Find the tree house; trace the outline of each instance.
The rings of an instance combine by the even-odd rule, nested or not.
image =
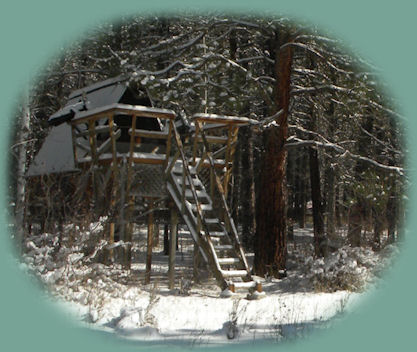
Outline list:
[[[147,220],[148,230],[147,243],[148,247],[145,280],[145,284],[150,282],[155,205],[163,203],[168,206],[171,215],[163,221],[170,223],[170,230],[169,286],[173,288],[176,230],[179,221],[186,225],[198,251],[207,264],[221,289],[234,291],[239,288],[261,291],[260,284],[252,279],[250,271],[227,200],[239,127],[253,122],[246,117],[224,116],[209,114],[196,114],[191,118],[192,126],[190,132],[179,134],[175,111],[143,105],[148,101],[145,96],[140,97],[130,92],[124,80],[119,78],[106,81],[77,91],[70,95],[68,105],[50,117],[49,122],[56,128],[64,124],[71,138],[73,167],[81,171],[91,188],[98,214],[110,216],[110,227],[108,237],[109,248],[114,248],[118,241],[126,245],[125,262],[130,266],[133,224]],[[142,209],[139,216],[136,211],[138,207]]]

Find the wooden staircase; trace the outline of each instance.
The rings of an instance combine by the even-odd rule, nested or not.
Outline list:
[[[237,233],[236,227],[232,218],[225,199],[223,185],[221,179],[218,175],[214,161],[208,147],[207,140],[202,129],[200,131],[200,139],[205,143],[204,158],[208,164],[214,177],[217,194],[216,202],[211,198],[212,189],[208,192],[199,175],[199,163],[193,166],[185,155],[183,145],[175,126],[173,124],[172,131],[177,151],[174,157],[170,159],[165,171],[167,180],[167,190],[189,230],[202,255],[223,292],[234,292],[238,289],[247,289],[251,291],[262,291],[261,285],[252,279],[247,261]]]

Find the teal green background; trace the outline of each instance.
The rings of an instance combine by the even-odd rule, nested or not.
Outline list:
[[[417,60],[415,15],[417,10],[412,1],[314,1],[216,1],[135,1],[39,0],[35,1],[3,0],[0,13],[0,90],[0,143],[4,152],[0,153],[0,164],[3,169],[0,194],[5,209],[6,175],[7,168],[6,159],[9,150],[8,139],[11,123],[12,111],[19,95],[34,75],[51,56],[100,21],[128,14],[179,9],[224,10],[246,13],[260,11],[268,14],[275,12],[306,20],[323,28],[332,30],[335,36],[344,40],[346,45],[381,69],[381,78],[389,84],[391,94],[398,99],[401,113],[405,116],[408,136],[410,179],[415,182],[416,151],[415,136],[417,131],[416,114],[416,72]],[[377,351],[407,350],[414,345],[417,311],[416,306],[416,241],[414,233],[416,226],[416,200],[415,187],[411,186],[408,192],[410,203],[406,229],[406,241],[393,269],[386,274],[386,280],[379,291],[374,293],[341,323],[310,338],[287,346],[256,345],[261,350],[285,349],[291,351],[347,351],[371,349]],[[3,351],[120,351],[137,350],[140,345],[120,342],[113,338],[80,327],[50,303],[43,293],[19,271],[7,233],[7,218],[4,210],[1,214],[0,239],[0,345]],[[252,350],[253,346],[242,350]],[[163,347],[155,347],[158,352]]]

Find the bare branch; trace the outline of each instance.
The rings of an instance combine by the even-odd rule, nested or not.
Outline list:
[[[339,153],[341,158],[348,157],[353,159],[362,161],[367,163],[382,170],[395,172],[401,176],[405,175],[404,174],[404,168],[395,166],[391,166],[380,163],[370,158],[362,156],[352,153],[339,145],[330,142],[324,143],[314,140],[303,140],[293,137],[288,139],[289,143],[286,143],[285,147],[288,149],[292,149],[302,147],[314,147],[319,148],[332,149]]]

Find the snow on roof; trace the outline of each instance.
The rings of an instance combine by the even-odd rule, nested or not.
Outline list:
[[[48,121],[51,125],[57,125],[73,118],[77,112],[85,110],[90,110],[107,105],[118,103],[122,98],[128,87],[126,78],[122,76],[118,76],[77,90],[71,93],[65,106],[61,109],[52,115],[50,117]]]

